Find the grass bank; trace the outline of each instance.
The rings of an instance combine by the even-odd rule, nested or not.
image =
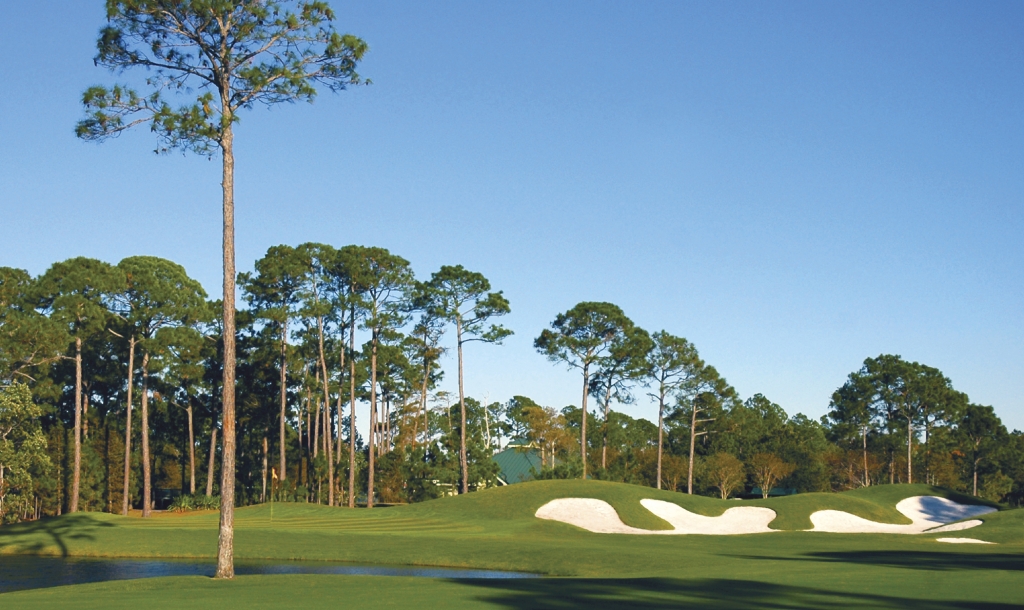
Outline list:
[[[524,608],[629,607],[803,607],[952,608],[1016,607],[1024,601],[1019,584],[1024,568],[1024,511],[1006,511],[983,517],[984,524],[962,535],[1001,543],[997,545],[949,545],[935,542],[936,535],[823,534],[788,530],[810,527],[809,513],[826,508],[844,510],[875,521],[907,522],[893,507],[902,498],[919,495],[951,496],[947,491],[920,485],[881,486],[840,494],[812,494],[752,502],[725,501],[614,483],[590,481],[541,481],[413,505],[369,510],[286,504],[268,505],[238,509],[236,520],[236,557],[252,559],[313,560],[462,567],[531,572],[560,577],[522,581],[459,581],[385,577],[296,575],[240,577],[232,584],[192,577],[101,583],[0,595],[3,608],[69,605],[174,607],[200,600],[232,606],[290,607],[300,591],[303,607],[363,601],[369,607],[403,606]],[[216,513],[172,515],[149,519],[89,513],[0,528],[0,553],[28,553],[100,557],[213,557],[216,549]],[[609,501],[628,525],[654,530],[669,527],[638,504],[642,498],[664,499],[704,515],[716,515],[735,505],[765,505],[777,511],[776,533],[739,536],[638,536],[593,534],[565,524],[536,519],[532,514],[546,502],[560,497],[590,497]]]

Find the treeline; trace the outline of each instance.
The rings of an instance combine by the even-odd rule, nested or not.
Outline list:
[[[557,317],[534,341],[539,353],[581,371],[581,405],[555,409],[521,396],[487,405],[464,395],[463,358],[473,356],[475,343],[499,343],[512,332],[495,322],[511,305],[481,274],[448,265],[418,281],[408,261],[381,248],[305,244],[274,247],[238,280],[247,308],[237,313],[237,503],[250,504],[272,498],[338,505],[413,502],[499,483],[492,455],[515,437],[540,453],[540,478],[587,476],[725,497],[760,490],[822,491],[893,482],[928,482],[1019,505],[1024,489],[1024,437],[1007,431],[991,408],[974,405],[937,370],[890,355],[867,360],[833,396],[829,414],[820,421],[792,415],[759,394],[744,400],[687,340],[662,331],[648,334],[611,303],[582,303]],[[216,506],[209,498],[218,494],[222,344],[217,303],[178,264],[154,257],[130,257],[114,265],[81,257],[58,263],[38,278],[18,269],[0,268],[0,518],[9,521],[84,510],[149,514],[154,507]],[[612,410],[645,394],[658,404],[653,423]],[[444,374],[439,363],[447,349],[455,351],[457,395],[436,390]]]
[[[581,303],[561,315],[535,341],[536,348],[552,360],[582,371],[582,404],[593,396],[599,403],[584,419],[576,406],[557,411],[530,406],[522,429],[561,463],[540,474],[544,476],[590,476],[728,498],[735,494],[782,492],[836,491],[883,483],[929,483],[1019,506],[1024,498],[1024,433],[1007,430],[991,407],[974,404],[937,369],[888,354],[866,360],[831,397],[828,414],[817,421],[800,414],[792,416],[760,393],[743,400],[714,367],[704,362],[691,342],[663,331],[651,334],[636,326],[619,308],[609,303]],[[655,422],[631,418],[608,408],[612,402],[631,403],[643,391],[658,404]]]

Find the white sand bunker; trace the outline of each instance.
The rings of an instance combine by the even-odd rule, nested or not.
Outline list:
[[[985,506],[961,504],[948,499],[932,496],[915,496],[900,501],[896,506],[897,510],[912,520],[910,525],[887,524],[870,521],[843,511],[829,510],[818,511],[809,516],[814,527],[811,531],[841,533],[881,533],[904,534],[937,533],[963,530],[980,525],[982,521],[975,519],[957,523],[953,522],[993,512],[997,509]]]
[[[710,517],[693,513],[673,503],[650,499],[642,499],[641,504],[651,512],[672,525],[674,529],[673,533],[684,534],[729,535],[773,532],[767,525],[777,516],[774,510],[762,507],[733,507],[728,509],[720,516]]]
[[[980,540],[972,538],[940,538],[934,539],[938,542],[960,544],[996,544],[994,543]]]
[[[559,521],[597,533],[609,533],[655,535],[676,535],[689,534],[728,535],[771,532],[767,525],[777,516],[773,510],[761,507],[732,507],[719,517],[707,517],[690,512],[672,503],[650,499],[640,500],[644,507],[673,526],[673,530],[647,530],[634,528],[623,523],[614,508],[603,500],[584,498],[563,498],[550,501],[536,511],[537,518]]]
[[[774,532],[768,525],[776,516],[775,511],[762,507],[732,507],[716,518],[695,514],[673,503],[650,499],[641,499],[641,504],[649,511],[672,525],[672,530],[644,530],[624,524],[613,507],[603,500],[588,498],[563,498],[550,501],[538,509],[535,514],[538,518],[563,522],[596,533],[638,534],[643,535],[680,535],[684,534],[731,535]],[[931,534],[965,530],[981,524],[981,520],[969,518],[993,512],[997,509],[986,506],[961,504],[947,499],[933,496],[917,496],[902,500],[896,506],[897,510],[912,520],[910,525],[887,524],[871,521],[843,511],[831,510],[818,511],[809,516],[814,527],[810,531],[840,533],[854,533]],[[983,541],[967,538],[937,538],[940,542],[961,543],[984,543]]]

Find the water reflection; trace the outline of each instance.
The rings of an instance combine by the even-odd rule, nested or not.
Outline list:
[[[213,561],[132,559],[98,559],[22,556],[0,556],[0,593],[18,590],[116,580],[172,576],[213,576],[215,569]],[[235,567],[236,575],[277,574],[326,574],[427,577],[431,578],[488,579],[531,578],[538,576],[528,573],[450,568],[340,564],[309,562],[259,561],[237,561]]]

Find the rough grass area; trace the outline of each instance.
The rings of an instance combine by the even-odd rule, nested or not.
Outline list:
[[[791,531],[737,536],[641,536],[593,534],[565,524],[537,519],[533,514],[544,502],[563,497],[599,498],[610,503],[630,526],[655,530],[669,527],[639,504],[645,498],[666,500],[710,517],[734,506],[764,505],[779,513],[772,526],[782,530],[810,528],[809,513],[830,507],[891,524],[906,521],[893,507],[901,499],[920,494],[965,499],[943,490],[919,485],[880,486],[841,494],[808,494],[764,501],[725,501],[614,483],[590,481],[540,481],[408,506],[356,510],[301,504],[275,504],[258,506],[237,510],[235,548],[238,559],[326,560],[375,564],[448,566],[531,572],[558,577],[517,581],[457,581],[391,577],[301,575],[240,577],[232,584],[191,577],[114,582],[2,594],[0,607],[179,607],[185,604],[210,603],[233,607],[293,607],[297,604],[312,608],[359,603],[367,607],[491,607],[495,608],[730,607],[815,608],[819,607],[940,608],[1024,607],[1020,584],[1024,562],[1024,510],[1005,511],[982,517],[984,524],[961,535],[1001,543],[997,545],[951,545],[936,542],[930,535],[829,534]],[[211,558],[216,554],[216,513],[169,515],[147,520],[94,513],[80,514],[0,528],[0,552],[103,557],[178,557]]]

